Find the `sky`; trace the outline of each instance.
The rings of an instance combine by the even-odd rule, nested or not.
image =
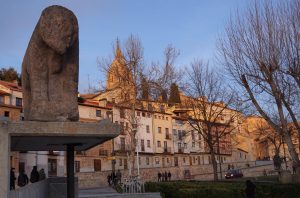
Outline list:
[[[210,62],[213,67],[215,63],[216,45],[218,37],[222,36],[227,23],[231,15],[237,10],[242,11],[248,4],[249,0],[147,0],[86,0],[48,1],[28,0],[24,1],[10,0],[0,2],[0,68],[12,66],[19,72],[21,72],[22,61],[32,33],[43,9],[51,5],[61,5],[73,11],[77,17],[79,25],[79,41],[80,45],[79,64],[79,91],[82,93],[86,92],[89,85],[94,86],[98,86],[99,81],[105,81],[105,75],[102,74],[97,64],[97,58],[106,57],[113,54],[112,47],[117,38],[124,42],[130,34],[138,36],[141,40],[144,48],[145,63],[163,61],[163,51],[168,44],[171,44],[181,52],[176,62],[176,67],[182,67],[187,65],[195,59],[202,59]]]

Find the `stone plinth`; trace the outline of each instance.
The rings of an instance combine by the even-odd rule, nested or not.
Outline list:
[[[10,151],[47,151],[51,150],[64,151],[66,150],[66,145],[75,144],[75,150],[85,150],[102,143],[119,135],[119,126],[108,120],[103,120],[97,123],[67,122],[49,122],[27,121],[12,122],[6,121],[1,121],[0,124],[0,187],[0,198],[8,198],[9,184],[9,174],[10,166],[9,161]]]

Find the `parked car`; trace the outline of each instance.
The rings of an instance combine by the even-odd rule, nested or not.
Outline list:
[[[227,170],[229,171],[225,174],[225,178],[227,179],[236,178],[242,178],[243,176],[243,172],[242,174],[241,170],[237,169],[232,169],[234,170]]]

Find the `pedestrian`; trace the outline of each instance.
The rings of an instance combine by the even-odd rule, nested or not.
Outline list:
[[[162,174],[160,175],[162,175],[161,180],[162,182],[166,181],[163,179],[165,179],[165,175],[163,171]]]
[[[116,174],[117,182],[119,185],[121,183],[121,179],[122,175],[119,169]]]
[[[15,178],[14,168],[11,168],[10,173],[10,190],[15,190],[15,184],[16,176]]]
[[[108,181],[109,186],[111,186],[111,174],[108,174],[107,179],[107,183]]]
[[[249,180],[247,180],[246,183],[246,187],[245,191],[246,195],[246,198],[255,198],[255,189],[256,187],[254,183]]]
[[[30,182],[33,183],[40,181],[39,180],[39,174],[37,170],[37,166],[33,166],[33,168],[30,175]]]
[[[171,181],[171,174],[169,170],[168,175],[168,180]]]
[[[167,183],[168,179],[168,174],[166,170],[164,176],[165,176],[165,180]]]
[[[228,164],[228,170],[230,170],[231,166],[232,165]]]
[[[116,175],[114,171],[111,173],[111,180],[113,185],[116,185]]]
[[[29,182],[28,176],[25,174],[24,170],[21,170],[19,176],[18,175],[18,179],[17,183],[19,187],[22,187],[28,184]]]
[[[161,180],[162,175],[159,171],[158,173],[158,182],[162,181]]]
[[[293,164],[292,168],[293,174],[296,174],[296,166]]]
[[[39,174],[39,181],[46,179],[46,175],[44,169],[42,169],[44,168],[40,169]]]

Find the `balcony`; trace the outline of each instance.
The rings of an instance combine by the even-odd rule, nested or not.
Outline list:
[[[184,153],[184,149],[183,148],[179,148],[178,150],[178,154],[179,153],[183,154]]]
[[[171,154],[171,147],[164,147],[163,153],[164,152],[166,154]]]
[[[99,150],[99,156],[108,156],[108,150]]]
[[[128,145],[120,144],[116,144],[115,147],[114,151],[122,153],[125,153],[130,151],[130,146]]]
[[[171,140],[171,135],[170,134],[166,134],[166,135],[165,139],[170,140]]]

